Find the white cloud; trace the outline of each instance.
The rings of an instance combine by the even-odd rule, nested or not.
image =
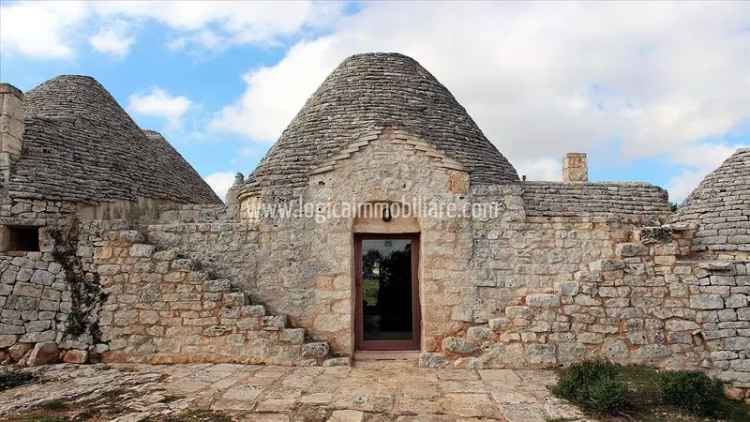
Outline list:
[[[629,160],[672,153],[707,138],[725,134],[750,117],[750,39],[750,3],[701,4],[697,3],[532,3],[485,2],[463,3],[434,2],[427,7],[422,3],[366,2],[362,11],[339,22],[330,36],[299,42],[275,65],[254,70],[245,75],[247,90],[215,118],[213,127],[240,133],[257,140],[274,141],[327,74],[347,55],[372,51],[397,51],[414,57],[451,90],[497,147],[516,164],[534,163],[526,173],[550,175],[557,170],[541,158],[560,157],[566,152],[621,147],[611,158]]]
[[[122,21],[117,21],[105,27],[100,28],[99,32],[93,35],[89,38],[89,42],[95,50],[121,58],[127,55],[131,46],[135,41],[135,37],[129,31],[128,25]]]
[[[534,181],[534,180],[545,181],[560,181],[562,177],[562,158],[553,158],[543,157],[537,159],[527,160],[513,163],[519,173],[519,177],[524,175],[527,176],[527,180]]]
[[[255,139],[268,140],[276,138],[303,104],[305,100],[331,70],[330,64],[325,60],[330,48],[326,38],[310,43],[302,42],[291,49],[284,60],[274,67],[259,69],[248,73],[243,77],[250,87],[237,102],[223,109],[210,125],[211,129],[226,130],[244,134]]]
[[[174,129],[181,126],[183,116],[191,106],[191,101],[187,98],[183,96],[173,96],[161,88],[156,87],[147,93],[137,93],[130,96],[128,108],[134,112],[146,116],[159,117],[167,120],[170,129]]]
[[[233,185],[235,178],[236,173],[230,172],[217,172],[209,175],[204,178],[206,182],[222,200],[226,202],[226,195],[229,189]]]
[[[184,1],[156,1],[152,2],[130,1],[97,2],[96,9],[100,15],[126,18],[155,20],[177,31],[182,34],[168,44],[172,48],[185,48],[192,45],[213,49],[236,44],[274,42],[277,38],[296,33],[307,27],[314,27],[334,20],[340,16],[343,5],[336,3],[315,3],[311,1],[220,1],[206,2]]]
[[[65,59],[74,56],[74,49],[71,34],[75,33],[74,28],[78,27],[90,15],[86,4],[79,2],[19,2],[8,4],[0,4],[0,50],[4,55],[10,53],[17,53],[34,58],[44,58]]]
[[[293,1],[219,1],[207,2],[185,1],[107,1],[93,2],[25,1],[0,5],[0,43],[3,53],[12,52],[35,58],[56,59],[73,57],[80,41],[87,39],[97,50],[123,57],[135,40],[134,35],[124,31],[123,27],[147,21],[155,22],[172,31],[168,48],[183,49],[195,46],[216,51],[237,44],[272,44],[284,37],[326,27],[341,17],[344,4],[337,2],[314,2],[310,0]],[[119,26],[112,26],[112,21],[120,22]]]

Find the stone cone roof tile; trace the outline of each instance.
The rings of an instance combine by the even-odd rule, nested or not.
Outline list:
[[[718,168],[707,176],[683,203],[677,211],[675,222],[698,225],[693,247],[697,251],[750,251],[750,148],[739,149]]]
[[[219,199],[201,177],[163,137],[155,132],[141,130],[104,87],[91,77],[66,74],[47,81],[26,93],[24,97],[25,125],[22,157],[14,164],[8,188],[11,196],[44,199],[61,199],[79,201],[132,200],[138,198],[162,199],[185,203],[220,203]]]
[[[310,171],[357,142],[360,136],[388,126],[419,137],[468,169],[472,184],[492,184],[518,180],[517,172],[511,164],[484,135],[469,115],[448,90],[414,59],[396,53],[368,53],[349,57],[332,72],[303,107],[248,179],[261,187],[294,188],[305,184]]]

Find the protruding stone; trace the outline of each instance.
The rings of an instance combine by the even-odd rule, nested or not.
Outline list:
[[[35,366],[58,362],[59,358],[59,352],[56,344],[52,342],[46,342],[44,343],[37,343],[32,350],[26,362],[28,366]]]
[[[326,357],[329,353],[330,349],[328,342],[311,342],[303,345],[302,350],[302,358],[308,358],[321,359]]]
[[[87,362],[88,358],[88,352],[80,350],[69,350],[63,354],[63,361],[67,363],[79,364],[83,364]]]
[[[466,340],[471,343],[478,344],[491,339],[494,333],[486,326],[475,326],[473,327],[469,327],[467,331]]]
[[[26,343],[22,343],[20,344],[16,344],[12,346],[8,349],[8,353],[12,361],[19,361],[34,347],[30,344]]]
[[[473,344],[467,342],[464,338],[456,337],[445,337],[442,342],[442,347],[444,351],[448,353],[467,354],[471,354],[476,350],[477,346]]]

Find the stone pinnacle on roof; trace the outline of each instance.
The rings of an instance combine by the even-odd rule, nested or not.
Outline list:
[[[518,180],[517,172],[511,164],[484,135],[466,111],[446,88],[414,59],[396,53],[370,53],[351,56],[345,60],[331,73],[299,112],[248,179],[262,186],[295,187],[304,185],[309,171],[356,141],[359,133],[379,127],[393,127],[418,136],[464,166],[469,171],[472,184],[492,184]]]

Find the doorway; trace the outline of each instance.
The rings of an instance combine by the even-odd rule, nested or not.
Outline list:
[[[358,234],[355,238],[355,261],[356,315],[355,322],[356,344],[358,350],[419,350],[420,340],[420,312],[418,286],[419,234],[398,235]]]

